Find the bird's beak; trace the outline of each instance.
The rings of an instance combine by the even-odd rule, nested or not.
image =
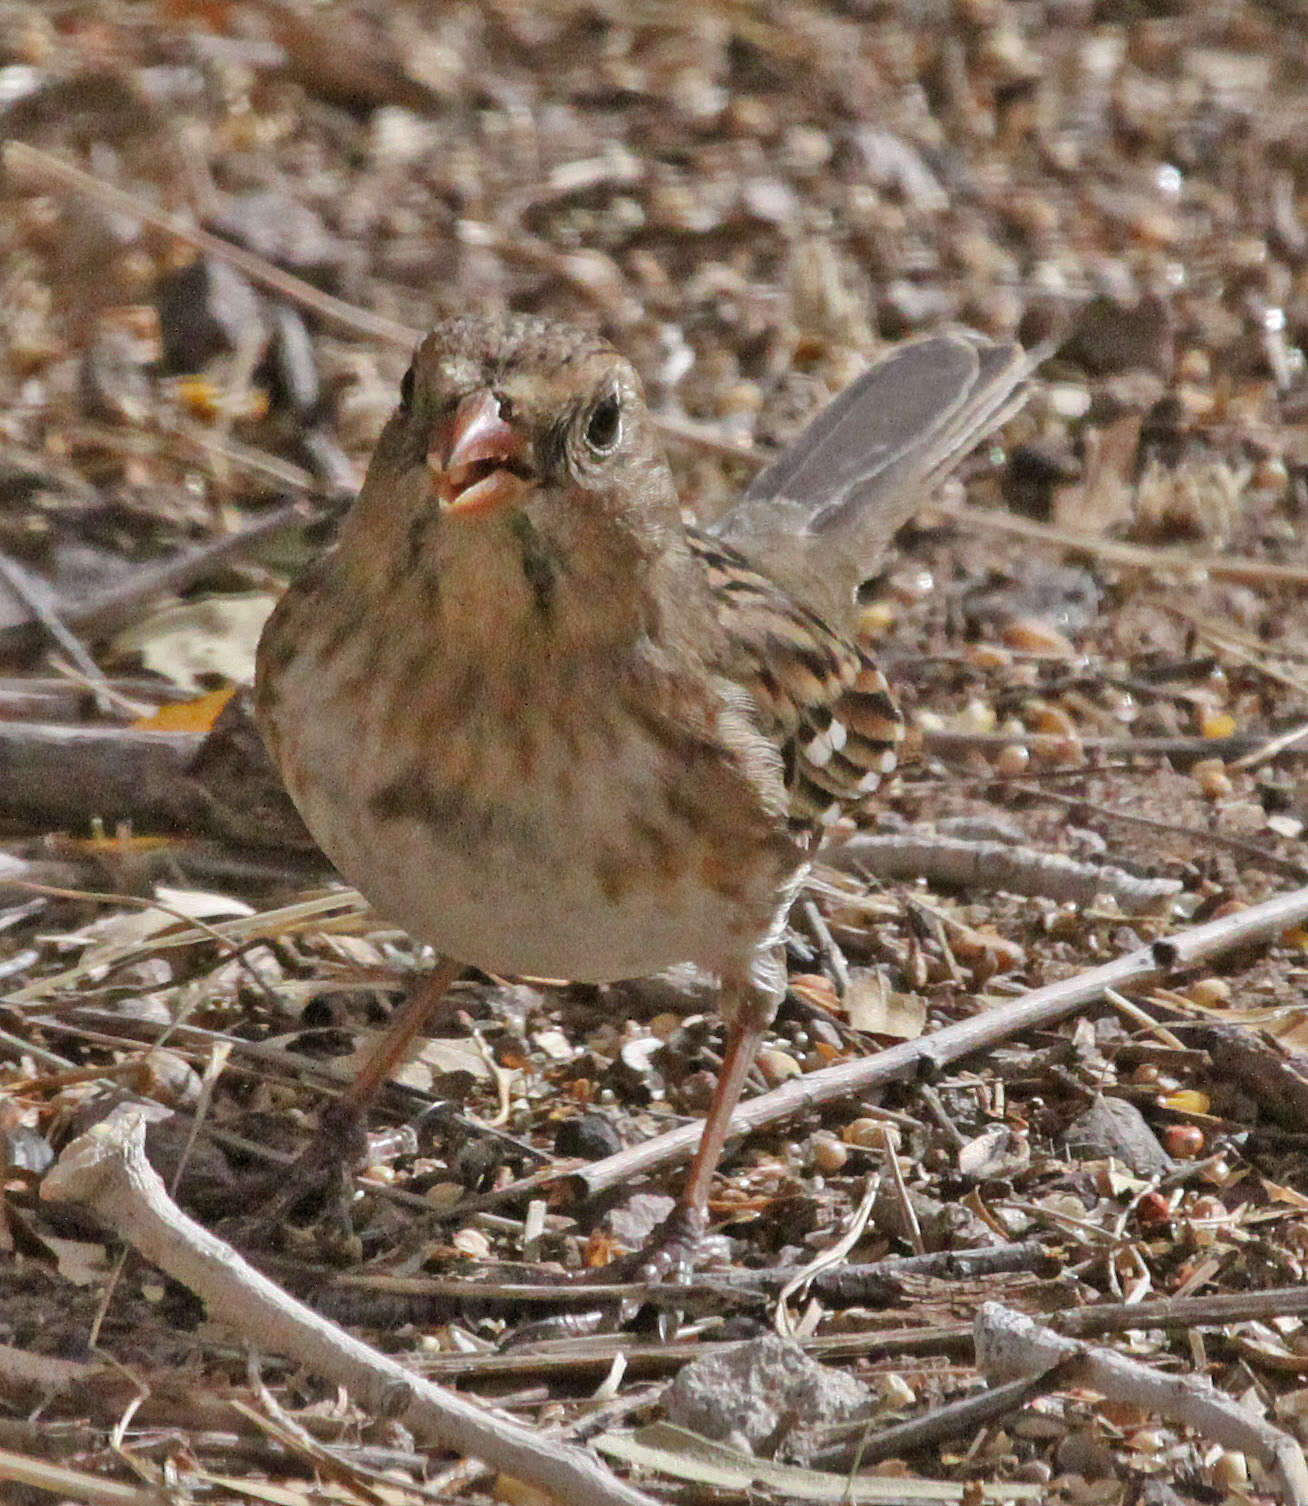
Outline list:
[[[522,436],[503,418],[497,397],[488,389],[481,389],[462,399],[449,421],[441,428],[427,458],[443,512],[469,516],[494,510],[519,498],[532,484],[522,465],[526,449]]]

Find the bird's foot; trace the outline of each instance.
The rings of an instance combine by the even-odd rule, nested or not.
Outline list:
[[[276,1242],[293,1214],[311,1202],[321,1211],[324,1245],[348,1247],[355,1242],[349,1209],[354,1197],[353,1169],[363,1162],[368,1147],[362,1114],[351,1104],[339,1101],[331,1103],[320,1117],[318,1132],[295,1160],[258,1179],[247,1192],[247,1212],[222,1222],[221,1234],[239,1248],[252,1248]]]
[[[601,1266],[590,1269],[575,1278],[579,1282],[597,1284],[625,1283],[640,1286],[666,1284],[687,1284],[693,1277],[697,1257],[702,1254],[707,1228],[707,1217],[702,1210],[678,1202],[667,1216],[652,1231],[641,1247]]]
[[[693,1278],[697,1256],[701,1254],[707,1228],[707,1216],[703,1210],[678,1202],[668,1216],[654,1230],[645,1245],[634,1255],[637,1263],[632,1280],[647,1285],[662,1283],[685,1284]]]
[[[575,1293],[588,1287],[616,1286],[624,1289],[620,1297],[607,1297],[592,1310],[574,1310],[515,1327],[507,1343],[514,1349],[542,1341],[596,1332],[618,1332],[632,1325],[642,1311],[656,1305],[658,1329],[662,1338],[672,1338],[681,1316],[676,1305],[663,1300],[652,1304],[648,1288],[684,1286],[692,1282],[697,1256],[702,1253],[708,1221],[702,1211],[679,1202],[665,1219],[655,1227],[642,1247],[600,1266],[561,1279],[563,1287]]]

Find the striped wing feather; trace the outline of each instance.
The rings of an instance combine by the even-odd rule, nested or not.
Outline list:
[[[904,725],[881,671],[855,643],[831,630],[818,615],[794,600],[731,548],[693,529],[690,544],[706,570],[729,646],[724,672],[748,691],[758,707],[764,731],[779,743],[783,755],[792,822],[798,825],[826,824],[871,794],[894,767]]]

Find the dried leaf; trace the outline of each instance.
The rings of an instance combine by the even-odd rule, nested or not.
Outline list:
[[[241,595],[214,596],[167,606],[132,626],[113,641],[117,653],[138,655],[144,666],[190,693],[202,690],[204,677],[216,677],[234,684],[249,684],[253,680],[255,651],[262,628],[277,599],[268,593],[248,593]]]
[[[917,1039],[925,1027],[927,1014],[925,1002],[915,995],[891,992],[877,969],[850,969],[850,984],[845,994],[843,1002],[850,1025],[858,1030],[904,1040]]]
[[[761,1459],[667,1423],[658,1423],[633,1431],[610,1431],[594,1440],[595,1446],[609,1457],[680,1479],[733,1491],[770,1490],[787,1500],[841,1503],[978,1502],[1040,1499],[1041,1487],[1011,1482],[995,1485],[974,1481],[965,1485],[903,1476],[884,1477],[826,1473]]]
[[[213,691],[186,701],[169,703],[161,706],[151,715],[139,718],[131,725],[140,730],[150,730],[204,733],[211,730],[218,716],[230,700],[235,691],[231,687]]]

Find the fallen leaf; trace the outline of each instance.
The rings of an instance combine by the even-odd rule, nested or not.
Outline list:
[[[193,699],[161,705],[152,715],[139,718],[132,724],[135,729],[186,732],[208,732],[234,693],[234,689],[229,687],[210,692]]]
[[[248,684],[253,682],[256,646],[264,624],[277,599],[267,592],[207,597],[166,606],[126,630],[113,641],[116,652],[138,656],[144,666],[188,692],[201,691],[203,677],[217,677],[234,684]]]
[[[880,973],[873,968],[855,968],[850,970],[850,982],[843,1001],[849,1024],[857,1030],[904,1040],[917,1039],[925,1028],[927,1014],[925,1002],[915,995],[893,992],[887,988]]]
[[[657,1423],[632,1431],[610,1431],[593,1440],[596,1448],[609,1457],[680,1479],[734,1491],[769,1490],[786,1500],[844,1503],[974,1502],[1041,1499],[1043,1487],[1008,1481],[997,1484],[974,1481],[963,1484],[902,1476],[828,1473],[762,1459],[668,1423]]]

